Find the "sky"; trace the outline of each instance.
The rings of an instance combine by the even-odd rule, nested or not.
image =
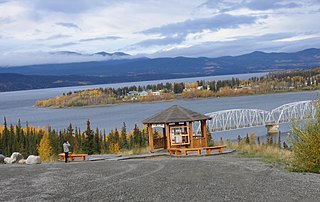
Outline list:
[[[151,57],[175,57],[179,56],[194,57],[216,57],[230,55],[239,55],[255,51],[274,52],[294,52],[309,48],[320,48],[320,0],[180,0],[58,0],[0,0],[0,66],[9,66],[35,64],[103,60],[111,58],[90,54],[101,51],[110,52],[124,52],[136,57],[144,56]],[[61,54],[61,51],[71,51],[78,52],[85,55]]]

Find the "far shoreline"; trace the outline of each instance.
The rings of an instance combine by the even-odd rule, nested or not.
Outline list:
[[[179,98],[167,100],[148,101],[136,102],[122,102],[111,104],[92,105],[82,106],[62,107],[40,107],[35,105],[31,106],[34,108],[41,109],[79,109],[90,108],[94,108],[111,107],[124,105],[141,104],[146,104],[174,102],[176,101],[201,100],[227,98],[249,96],[267,95],[274,94],[285,94],[289,93],[308,92],[317,92],[318,90],[318,95],[320,90],[318,89],[312,89],[308,90],[304,89],[306,90],[294,90],[279,92],[262,93],[250,94],[237,95],[229,96],[209,97],[205,97],[185,98]]]

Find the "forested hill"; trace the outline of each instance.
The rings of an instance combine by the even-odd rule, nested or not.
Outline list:
[[[0,90],[3,91],[28,89],[79,85],[86,84],[95,84],[134,81],[151,80],[191,77],[246,73],[266,72],[299,68],[308,68],[320,65],[320,49],[313,48],[293,53],[266,53],[258,51],[243,55],[237,56],[228,56],[216,58],[208,58],[204,57],[192,58],[185,57],[165,58],[143,58],[111,60],[95,62],[88,62],[61,64],[53,64],[37,65],[14,67],[0,67],[0,73],[12,73],[8,75],[0,75]],[[33,75],[31,76],[21,76],[23,75]],[[40,74],[42,77],[35,76]]]
[[[117,83],[128,82],[141,81],[152,80],[167,79],[182,78],[176,75],[165,75],[167,74],[159,75],[161,74],[155,75],[154,74],[148,75],[138,75],[132,76],[128,75],[118,76],[93,76],[71,75],[63,75],[59,76],[45,75],[27,75],[11,73],[0,73],[0,92],[12,91],[37,89],[48,88],[62,87],[75,86],[87,85],[102,84]]]
[[[61,64],[55,64],[35,65],[18,67],[0,68],[0,73],[12,73],[34,75],[66,75],[107,76],[139,75],[143,74],[147,75],[154,74],[168,74],[166,75],[175,74],[181,77],[186,75],[190,76],[226,74],[234,74],[252,72],[257,72],[288,69],[295,68],[302,68],[318,66],[320,65],[320,49],[308,49],[299,52],[291,53],[266,53],[258,51],[243,55],[237,56],[228,56],[216,58],[208,58],[204,57],[192,58],[185,57],[165,58],[156,58],[152,59],[148,58],[143,58],[111,60],[95,62],[88,62]]]

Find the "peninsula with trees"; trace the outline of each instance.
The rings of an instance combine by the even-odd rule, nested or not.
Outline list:
[[[285,92],[311,90],[316,90],[320,89],[320,67],[308,69],[303,70],[299,69],[270,73],[262,77],[253,77],[246,80],[240,80],[236,78],[233,78],[229,80],[207,81],[197,81],[193,83],[185,83],[181,82],[173,83],[163,83],[141,86],[134,86],[118,88],[98,88],[64,93],[60,96],[55,97],[44,100],[40,100],[35,103],[35,107],[44,107],[61,108],[74,107],[99,106],[126,103],[148,102],[159,101],[165,101],[177,99],[207,98],[214,97],[235,96],[261,94]]]

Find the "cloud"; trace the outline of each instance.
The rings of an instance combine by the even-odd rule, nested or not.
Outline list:
[[[71,42],[67,42],[65,43],[64,43],[56,45],[53,45],[50,47],[55,48],[60,48],[70,46],[77,45],[78,43]]]
[[[113,1],[105,0],[79,0],[75,1],[57,0],[26,0],[26,4],[30,5],[36,10],[53,12],[57,12],[69,14],[77,14],[85,12],[96,8],[103,7],[110,5]]]
[[[59,22],[54,24],[68,28],[72,28],[81,30],[79,26],[73,23],[61,22]]]
[[[113,36],[104,36],[106,37],[101,37],[89,38],[78,40],[81,42],[95,41],[106,40],[117,40],[122,38],[123,37]]]
[[[49,36],[49,37],[44,40],[52,40],[64,38],[68,38],[72,36],[70,35],[57,34],[55,35]]]
[[[144,31],[141,33],[148,34],[159,34],[163,36],[168,36],[181,35],[185,36],[190,33],[195,33],[200,32],[206,30],[216,31],[223,28],[236,28],[244,24],[253,24],[258,18],[254,16],[250,16],[238,15],[238,16],[226,14],[221,14],[208,18],[204,18],[189,20],[182,22],[170,24],[159,27],[152,28]]]
[[[258,10],[262,11],[267,10],[274,10],[286,8],[295,8],[300,7],[302,6],[294,2],[296,1],[290,0],[242,0],[236,1],[216,0],[209,0],[204,3],[201,5],[211,9],[215,9],[222,13],[224,12],[241,9],[242,8],[247,8],[253,10]]]
[[[134,48],[139,47],[162,46],[175,44],[178,44],[184,41],[184,37],[179,36],[176,36],[172,37],[166,37],[158,39],[150,39],[142,41],[131,46]]]
[[[27,65],[46,64],[50,64],[73,63],[77,62],[100,61],[104,61],[112,59],[113,60],[120,59],[124,59],[135,58],[132,56],[120,56],[114,55],[110,56],[106,55],[104,56],[97,54],[83,54],[75,52],[62,51],[58,52],[48,52],[36,51],[34,52],[19,52],[3,54],[0,53],[0,68],[3,67],[22,66]],[[19,60],[16,59],[19,58]]]
[[[153,57],[170,57],[175,56],[198,57],[202,56],[209,57],[214,57],[227,56],[229,55],[234,56],[249,53],[258,50],[268,52],[293,52],[298,51],[309,48],[320,47],[320,36],[306,39],[291,41],[287,41],[283,39],[287,39],[295,35],[291,33],[278,33],[276,34],[269,34],[258,36],[249,36],[236,38],[231,41],[224,41],[206,42],[189,47],[185,48],[175,48],[170,50],[166,50],[160,51],[148,56]]]
[[[299,7],[301,6],[293,2],[289,2],[285,0],[269,0],[265,1],[257,0],[253,0],[249,2],[244,4],[244,6],[252,10],[268,10],[273,9],[290,8],[294,8]]]
[[[9,17],[0,17],[0,23],[8,24],[14,22],[15,20],[13,18]]]

